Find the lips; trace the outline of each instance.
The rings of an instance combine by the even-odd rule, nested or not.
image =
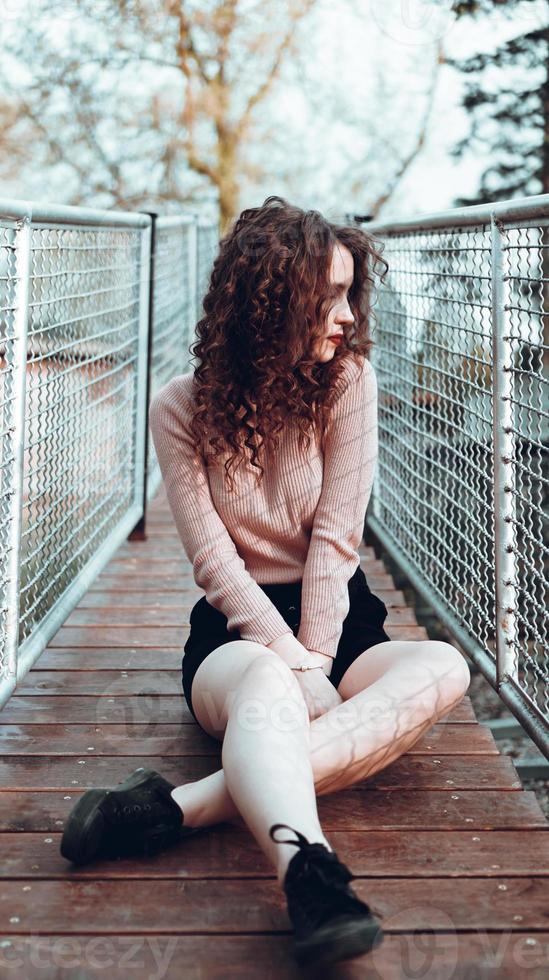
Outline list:
[[[343,339],[343,334],[339,334],[335,335],[332,335],[327,338],[333,342],[333,343],[340,344]]]

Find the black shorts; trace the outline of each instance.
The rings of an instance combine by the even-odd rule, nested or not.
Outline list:
[[[374,645],[391,639],[382,627],[388,613],[384,602],[370,590],[364,573],[359,565],[348,583],[349,599],[349,611],[343,623],[341,635],[329,678],[336,689],[346,670],[361,653]],[[203,596],[193,607],[190,616],[190,634],[185,644],[182,665],[182,683],[185,699],[193,717],[197,720],[192,707],[191,696],[192,681],[199,666],[213,650],[225,643],[242,638],[238,630],[227,631],[227,617],[209,603]],[[302,581],[292,583],[259,585],[275,605],[296,636],[299,628]]]

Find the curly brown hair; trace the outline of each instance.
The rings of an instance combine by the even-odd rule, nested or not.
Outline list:
[[[232,489],[231,465],[236,469],[246,458],[259,472],[259,483],[265,473],[259,457],[276,451],[279,431],[289,424],[298,426],[300,448],[309,447],[312,429],[320,447],[329,412],[338,394],[346,356],[367,355],[374,342],[368,335],[376,273],[382,282],[389,268],[382,256],[382,245],[358,226],[333,223],[316,210],[306,211],[273,194],[259,207],[245,209],[220,241],[203,302],[204,314],[196,325],[197,338],[188,349],[200,362],[194,369],[195,402],[190,430],[206,461],[225,455],[224,471]],[[314,353],[316,344],[324,338],[328,311],[333,300],[329,279],[333,248],[340,242],[353,254],[354,278],[347,298],[355,323],[341,327],[345,337],[329,363],[320,363]]]

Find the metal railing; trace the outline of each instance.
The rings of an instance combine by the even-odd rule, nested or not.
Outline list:
[[[403,222],[356,222],[381,238],[390,272],[378,288],[374,320],[372,358],[379,384],[379,460],[367,524],[476,664],[545,755],[549,755],[549,651],[547,590],[549,547],[547,524],[549,413],[549,194],[425,215]]]
[[[198,300],[204,293],[218,238],[218,226],[207,219],[194,215],[158,217],[154,222],[153,233],[155,246],[151,274],[152,290],[149,403],[158,391],[173,375],[185,371],[189,360],[189,346],[193,339],[195,325],[198,318]],[[147,439],[147,501],[153,497],[162,479],[152,440]]]
[[[146,505],[160,482],[160,472],[148,434],[148,405],[158,387],[188,364],[191,333],[217,237],[217,221],[194,213],[161,219],[149,214],[37,205],[29,201],[0,201],[0,705],[4,703],[117,549],[143,519]]]
[[[368,523],[546,755],[548,750],[547,507],[549,260],[549,195],[423,216],[406,222],[366,225],[383,239],[390,272],[378,291],[373,356],[379,382],[380,454]],[[147,426],[148,405],[161,385],[188,366],[189,345],[218,241],[218,222],[193,213],[170,217],[0,201],[0,418],[0,705],[4,702],[123,541],[143,525],[146,506],[162,480]]]

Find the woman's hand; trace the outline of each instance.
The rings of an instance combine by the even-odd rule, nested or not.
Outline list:
[[[323,670],[312,669],[304,671],[293,671],[300,685],[311,721],[325,713],[343,702],[342,698],[326,675]]]
[[[309,657],[309,651],[297,639],[292,632],[288,632],[272,640],[267,646],[281,657],[290,667],[306,661]]]
[[[292,632],[288,632],[275,639],[268,644],[269,649],[273,650],[291,667],[301,664],[321,665],[322,670],[316,669],[301,671],[297,670],[293,671],[300,684],[307,707],[311,721],[338,704],[342,703],[342,698],[328,678],[332,668],[333,658],[315,651],[308,651]]]

